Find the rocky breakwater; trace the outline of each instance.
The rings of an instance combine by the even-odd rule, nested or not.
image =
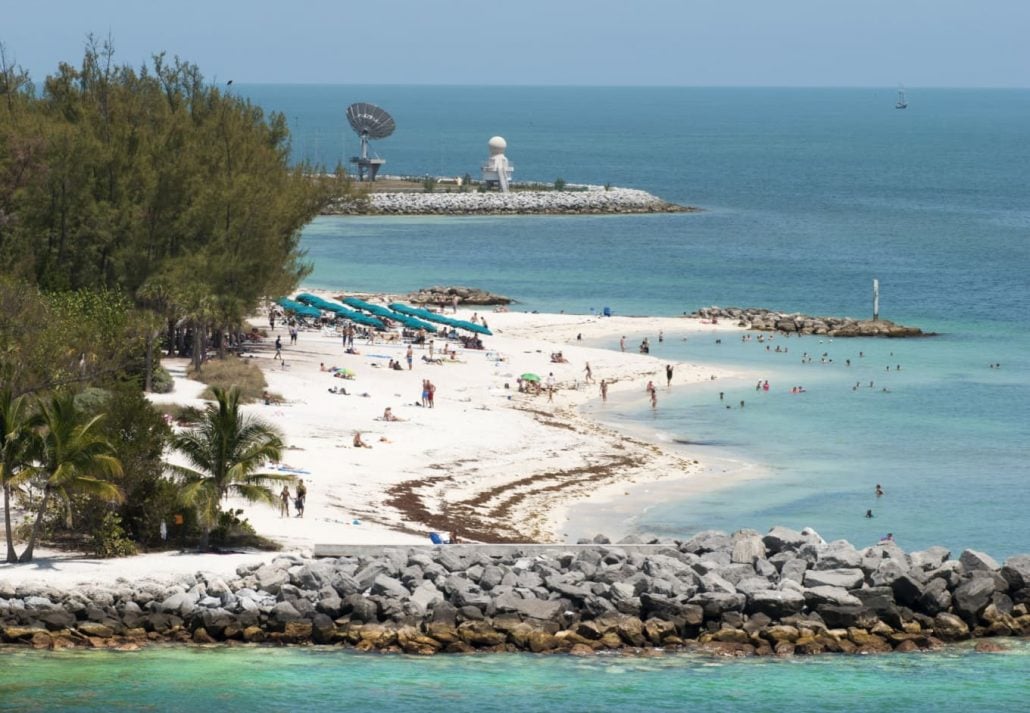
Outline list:
[[[451,306],[455,297],[460,305],[488,306],[497,305],[507,305],[513,302],[511,298],[480,289],[460,286],[434,286],[409,293],[404,299],[415,304],[424,305],[438,305]]]
[[[4,642],[41,648],[84,647],[135,648],[149,641],[308,643],[344,645],[360,650],[416,653],[502,651],[591,653],[607,649],[694,649],[731,656],[913,651],[967,638],[1030,634],[1030,555],[1010,557],[1002,566],[985,554],[966,550],[956,559],[941,546],[907,554],[893,542],[859,549],[844,541],[826,543],[816,534],[776,527],[763,536],[754,531],[704,532],[688,540],[641,545],[635,537],[614,545],[601,538],[582,546],[476,546],[361,548],[353,555],[315,559],[284,555],[260,566],[241,568],[231,582],[201,573],[172,585],[136,582],[62,590],[0,584],[0,635]],[[980,642],[986,651],[997,647],[993,642]]]
[[[858,320],[847,317],[833,317],[811,316],[795,313],[784,313],[761,308],[712,307],[700,308],[689,316],[704,319],[718,319],[735,320],[740,327],[763,331],[774,331],[807,335],[824,335],[834,337],[896,337],[933,336],[917,328],[899,325],[887,320]]]
[[[325,210],[325,214],[439,215],[568,214],[607,214],[689,212],[697,210],[670,203],[642,190],[619,188],[589,187],[585,190],[567,191],[519,191],[508,193],[386,193],[371,193],[356,201],[334,203]]]

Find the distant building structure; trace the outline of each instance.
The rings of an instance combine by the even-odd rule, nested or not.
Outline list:
[[[504,153],[507,146],[506,140],[499,136],[494,136],[488,142],[490,155],[481,168],[481,179],[489,187],[497,187],[502,193],[508,193],[514,167],[509,161]]]

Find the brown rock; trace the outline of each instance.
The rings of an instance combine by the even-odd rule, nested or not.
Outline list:
[[[978,641],[974,648],[977,653],[1000,653],[1006,651],[1006,648],[996,642],[990,641]]]
[[[760,632],[762,636],[775,644],[776,643],[784,641],[792,643],[797,641],[799,637],[799,633],[798,629],[792,626],[782,625],[775,625],[767,628]]]
[[[193,631],[193,642],[199,644],[211,644],[216,643],[216,640],[209,634],[205,628],[201,627]]]
[[[785,640],[781,640],[776,642],[774,649],[775,654],[782,657],[793,656],[795,652],[795,645],[789,641]]]
[[[573,630],[579,635],[586,639],[595,640],[600,639],[603,633],[594,621],[582,621],[577,624]]]
[[[755,654],[755,647],[748,643],[740,643],[725,641],[718,641],[712,640],[702,645],[701,650],[715,655],[737,657],[750,656]]]
[[[438,641],[426,635],[413,626],[405,626],[397,630],[397,636],[398,644],[405,653],[424,655],[430,655],[434,654],[442,648],[442,644]]]
[[[114,632],[112,628],[105,625],[93,622],[79,622],[76,627],[82,633],[89,637],[110,638],[114,636]]]
[[[37,627],[15,626],[8,626],[0,629],[3,640],[12,643],[31,640],[33,636],[39,633],[47,633],[45,629]]]
[[[244,641],[251,643],[259,643],[265,641],[266,637],[264,630],[257,626],[249,626],[243,630],[242,635]]]
[[[644,634],[643,623],[639,618],[631,616],[625,616],[619,620],[616,630],[621,639],[631,646],[643,646],[646,642],[646,638]]]
[[[622,639],[619,636],[615,631],[609,631],[604,634],[599,641],[605,648],[612,649],[619,649],[623,647]],[[669,636],[662,641],[667,644],[671,642],[669,641],[679,637]]]
[[[456,628],[452,625],[445,622],[429,622],[426,626],[426,633],[433,638],[439,641],[445,646],[460,640]]]
[[[906,639],[898,643],[894,649],[895,652],[902,653],[909,653],[919,651],[918,645],[912,639]]]
[[[750,635],[745,631],[739,629],[723,628],[713,634],[711,639],[716,642],[722,642],[751,645]]]
[[[504,634],[498,632],[491,626],[484,621],[466,621],[459,625],[457,629],[457,634],[459,638],[472,646],[479,648],[494,646],[504,643],[506,638]]]
[[[653,618],[649,618],[644,624],[644,630],[647,637],[650,642],[656,645],[660,645],[666,637],[671,636],[676,634],[676,625],[669,621]]]
[[[848,630],[848,639],[856,645],[864,652],[879,652],[890,651],[891,647],[883,637],[870,633],[864,629],[853,627]]]
[[[301,620],[295,620],[286,622],[283,633],[283,638],[289,643],[293,643],[311,640],[313,627],[311,621]]]
[[[569,651],[569,655],[580,656],[590,656],[594,654],[594,649],[585,644],[575,644]]]
[[[527,643],[529,650],[535,653],[541,653],[546,651],[550,651],[558,647],[558,641],[554,635],[542,630],[532,630],[527,637]]]
[[[957,616],[946,612],[938,613],[934,620],[934,633],[937,637],[946,641],[955,641],[969,638],[969,628],[963,620]]]
[[[33,649],[50,649],[53,645],[53,639],[48,633],[42,632],[36,632],[31,638],[30,642]]]

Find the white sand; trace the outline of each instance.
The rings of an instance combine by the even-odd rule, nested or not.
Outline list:
[[[270,506],[231,501],[226,506],[241,508],[259,533],[282,542],[287,550],[308,551],[316,543],[365,544],[427,543],[427,531],[456,529],[469,540],[557,541],[564,537],[569,505],[590,500],[593,520],[634,484],[679,479],[702,472],[704,467],[690,456],[620,433],[579,413],[576,406],[599,397],[598,386],[584,384],[584,365],[589,361],[595,379],[613,382],[608,394],[626,391],[642,393],[649,378],[660,386],[658,408],[665,393],[665,361],[637,353],[642,334],[656,347],[659,329],[669,338],[738,330],[733,324],[708,325],[689,318],[606,318],[572,315],[482,312],[495,336],[484,338],[486,351],[459,350],[458,360],[441,365],[423,364],[424,347],[414,347],[414,370],[390,371],[381,355],[403,360],[404,344],[356,341],[360,355],[345,355],[340,338],[302,330],[297,346],[290,346],[286,328],[277,322],[276,333],[282,336],[286,368],[272,358],[274,335],[254,348],[254,359],[266,372],[270,391],[286,399],[281,405],[250,404],[245,410],[282,428],[289,446],[284,463],[301,472],[308,490],[305,518],[283,518]],[[0,579],[67,581],[67,577],[104,581],[118,577],[136,578],[180,571],[231,571],[249,556],[164,554],[87,564],[68,557],[52,567],[0,565]],[[153,396],[153,401],[202,404],[197,398],[204,385],[184,379],[185,360],[162,361],[177,377],[173,394]],[[740,374],[720,367],[676,363],[672,389],[690,388],[691,384]],[[551,403],[545,394],[534,396],[516,392],[516,378],[527,371],[546,378],[552,371],[559,387]],[[435,409],[417,407],[424,377],[437,385]],[[354,370],[355,380],[337,379],[319,369],[320,362]],[[617,347],[620,335],[627,335],[626,352],[582,346],[575,338],[581,334],[584,341]],[[611,531],[624,530],[628,512],[612,506]],[[388,405],[403,422],[377,421]],[[371,449],[353,448],[353,432],[360,431]],[[561,350],[569,363],[550,363],[550,353]],[[332,386],[345,386],[350,396],[329,394]],[[457,318],[470,319],[474,310],[459,309]],[[444,340],[437,338],[434,352],[439,356]],[[253,322],[267,328],[264,316]]]

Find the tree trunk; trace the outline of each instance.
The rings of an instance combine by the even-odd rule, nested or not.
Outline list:
[[[40,505],[38,513],[31,532],[27,547],[20,557],[18,561],[24,563],[33,561],[33,556],[34,548],[49,499],[51,491],[49,485],[44,488],[43,498]]]
[[[208,551],[209,547],[210,533],[210,525],[206,524],[203,528],[201,540],[199,547],[200,551],[204,552]]]
[[[199,322],[193,322],[193,333],[192,356],[192,363],[195,370],[200,370],[202,361],[203,347],[203,338],[201,334],[201,327]]]
[[[14,548],[10,508],[10,498],[11,488],[9,483],[3,484],[4,508],[4,522],[7,547],[6,560],[9,563],[15,563],[18,559],[17,554]]]
[[[153,373],[154,339],[153,333],[148,332],[146,340],[145,371],[145,376],[144,391],[148,393],[152,392],[153,382]]]

